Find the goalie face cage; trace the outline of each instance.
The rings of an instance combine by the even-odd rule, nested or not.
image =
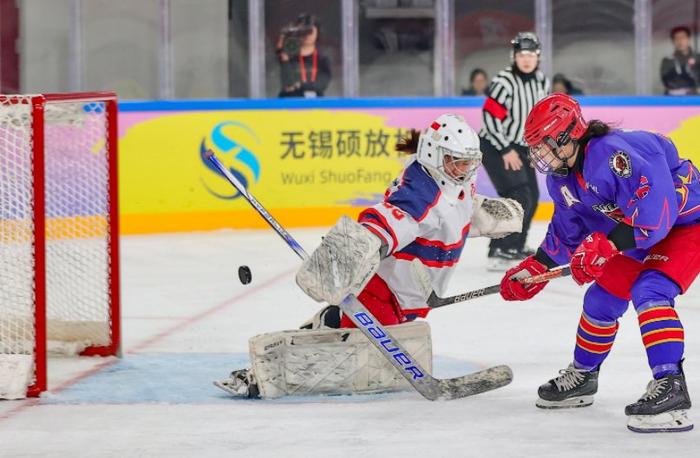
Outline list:
[[[75,93],[63,94],[0,96],[0,355],[34,355],[34,373],[27,389],[27,396],[37,396],[47,389],[47,347],[58,343],[60,352],[87,355],[116,355],[120,348],[118,212],[117,189],[117,101],[115,93]]]

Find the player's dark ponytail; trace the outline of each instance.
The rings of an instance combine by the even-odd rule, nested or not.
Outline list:
[[[411,129],[406,137],[405,136],[397,143],[395,147],[397,151],[407,154],[414,154],[417,152],[420,134],[419,130]]]
[[[579,141],[579,144],[585,145],[591,138],[603,136],[609,133],[612,128],[607,124],[600,120],[594,119],[589,122],[586,130],[583,135]]]

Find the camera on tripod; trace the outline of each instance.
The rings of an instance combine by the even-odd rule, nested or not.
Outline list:
[[[281,51],[290,56],[297,55],[300,51],[303,42],[306,37],[312,33],[315,25],[315,20],[314,16],[307,14],[301,14],[295,21],[281,29],[280,33],[282,38],[282,42]]]

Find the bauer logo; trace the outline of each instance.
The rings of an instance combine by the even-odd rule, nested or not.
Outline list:
[[[405,372],[404,376],[410,376],[414,380],[425,376],[422,372],[406,353],[402,352],[400,348],[395,344],[392,338],[380,325],[376,324],[372,318],[365,312],[358,312],[353,315],[357,320],[355,324],[366,329],[371,336],[380,347],[384,349],[386,354],[391,356],[396,362],[395,366],[400,367]]]
[[[200,145],[200,160],[210,173],[200,179],[202,184],[209,193],[218,198],[230,200],[240,197],[240,193],[233,189],[221,173],[205,156],[206,150],[211,149],[230,172],[248,189],[251,183],[259,181],[260,175],[260,163],[251,149],[261,143],[252,129],[242,123],[234,121],[225,121],[216,125],[207,137],[203,138]]]

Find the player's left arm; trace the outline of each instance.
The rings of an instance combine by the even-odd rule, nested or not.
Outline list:
[[[614,151],[609,158],[608,165],[611,170],[607,177],[607,183],[615,197],[615,201],[625,218],[608,234],[608,238],[613,242],[618,250],[625,250],[633,248],[649,248],[666,237],[677,219],[678,209],[675,186],[669,169],[664,162],[660,163],[632,151]]]
[[[570,264],[572,276],[577,283],[584,284],[595,280],[601,276],[606,262],[623,251],[636,248],[649,248],[665,238],[673,226],[677,218],[678,210],[673,180],[665,162],[654,162],[630,149],[629,151],[617,150],[610,153],[607,163],[600,162],[593,174],[593,185],[601,195],[607,196],[617,204],[622,218],[614,229],[607,234],[600,232],[594,232],[584,239],[573,254]]]

